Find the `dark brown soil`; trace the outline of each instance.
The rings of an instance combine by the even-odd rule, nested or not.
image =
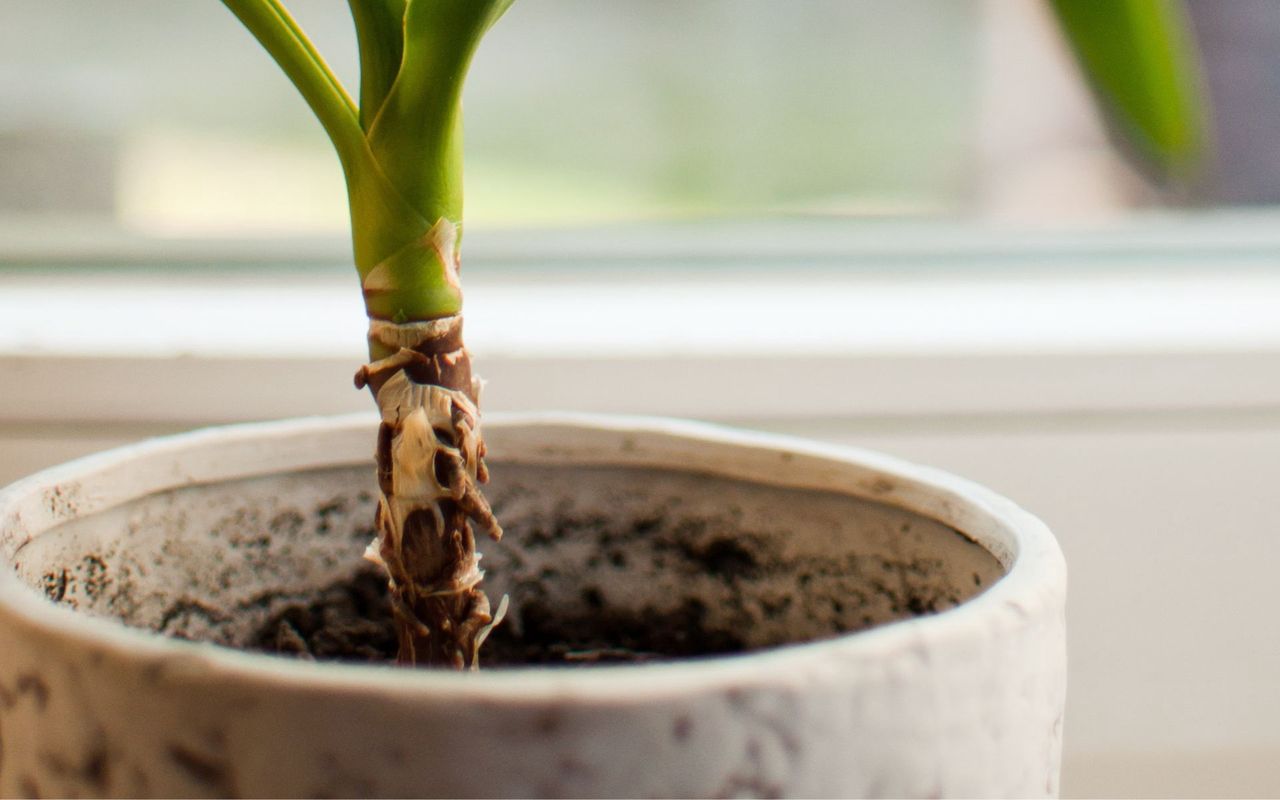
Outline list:
[[[273,615],[253,638],[253,649],[311,660],[331,660],[369,662],[394,660],[396,652],[396,635],[390,609],[385,577],[370,569],[357,574],[352,580],[327,587],[308,604],[293,603]]]
[[[691,599],[672,613],[637,613],[597,606],[588,616],[580,613],[565,615],[536,603],[528,604],[518,612],[518,619],[507,619],[493,631],[483,646],[481,661],[484,667],[512,667],[530,665],[585,665],[601,663],[651,661],[737,653],[745,650],[744,644],[731,634],[704,629],[705,607]],[[373,570],[360,571],[353,579],[327,587],[308,604],[291,604],[272,616],[256,633],[251,647],[259,651],[311,660],[374,663],[394,661],[397,644],[384,576]]]

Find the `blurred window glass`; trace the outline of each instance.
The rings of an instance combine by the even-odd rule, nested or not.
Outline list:
[[[961,200],[973,102],[978,6],[972,2],[849,2],[845,0],[652,0],[602,3],[597,0],[537,0],[517,4],[483,44],[467,89],[468,222],[487,225],[573,225],[652,217],[845,211],[911,213],[955,207]],[[0,0],[0,214],[94,216],[146,233],[224,235],[343,230],[346,220],[340,172],[321,131],[284,77],[217,0]],[[345,3],[335,0],[290,0],[289,6],[349,88],[356,86],[354,38]]]
[[[681,218],[831,216],[1074,218],[1167,202],[1117,155],[1044,5],[1023,0],[642,0],[527,0],[517,4],[484,42],[466,92],[468,223],[484,227],[577,227],[605,222]],[[181,237],[342,236],[347,222],[340,172],[326,140],[287,80],[217,0],[0,0],[0,221]],[[1242,163],[1235,151],[1267,152],[1280,108],[1280,67],[1266,32],[1280,29],[1280,5],[1266,0],[1192,1],[1192,18],[1206,47],[1207,83],[1220,104],[1221,140],[1231,146],[1199,199],[1272,203],[1280,193],[1277,160]],[[356,86],[354,34],[342,0],[291,0],[287,3],[349,88]]]

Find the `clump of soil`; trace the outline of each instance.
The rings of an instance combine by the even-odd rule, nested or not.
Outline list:
[[[250,645],[252,649],[311,660],[334,660],[364,662],[388,661],[395,658],[397,644],[385,577],[372,570],[362,570],[350,580],[334,584],[322,590],[308,603],[291,603],[275,614],[258,630]]]
[[[745,651],[746,645],[735,635],[705,628],[706,606],[692,598],[672,612],[634,611],[603,606],[584,597],[590,612],[562,614],[537,602],[527,604],[493,631],[480,652],[483,667],[513,667],[529,665],[583,665],[614,662],[638,662],[730,654]],[[276,613],[254,634],[250,647],[258,651],[304,659],[371,663],[394,662],[397,644],[385,576],[371,569],[361,571],[350,579],[328,586],[306,603],[291,603]]]

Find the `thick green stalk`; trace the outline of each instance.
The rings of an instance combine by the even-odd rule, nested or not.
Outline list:
[[[401,200],[416,211],[419,220],[412,236],[405,237],[404,221],[369,205],[368,200],[383,204],[383,191],[368,199],[358,187],[350,192],[357,266],[365,289],[366,307],[371,317],[399,321],[431,320],[460,313],[462,297],[457,275],[462,218],[463,184],[461,95],[465,76],[482,35],[510,5],[510,0],[410,0],[403,17],[403,36],[383,48],[397,47],[401,59],[398,73],[384,95],[385,74],[381,72],[361,87],[380,103],[375,116],[367,125],[369,147],[380,169],[379,179],[393,186]],[[384,40],[390,40],[387,21],[390,11],[366,20],[366,40],[377,25]]]
[[[321,122],[337,150],[346,177],[352,225],[353,254],[370,318],[398,321],[430,320],[459,314],[463,300],[457,274],[462,215],[461,92],[468,66],[483,33],[501,16],[512,0],[349,0],[360,46],[362,102],[358,110],[334,75],[278,0],[223,0],[285,71]]]
[[[460,223],[462,208],[461,115],[462,87],[472,58],[483,34],[509,6],[511,0],[412,0],[405,16],[402,67],[368,133],[370,145],[380,164],[411,205],[432,222],[441,218]]]

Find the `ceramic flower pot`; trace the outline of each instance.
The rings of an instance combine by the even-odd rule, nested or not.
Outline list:
[[[508,530],[502,543],[483,545],[489,595],[509,594],[512,635],[552,619],[571,627],[597,620],[650,625],[684,650],[737,653],[618,665],[495,668],[469,674],[303,661],[239,650],[278,608],[352,575],[370,535],[372,420],[362,416],[225,427],[130,446],[48,470],[0,492],[0,643],[0,795],[273,796],[378,795],[405,796],[1044,796],[1057,792],[1065,685],[1064,562],[1053,537],[1038,520],[985,489],[946,474],[865,452],[671,421],[575,416],[488,419],[493,503]]]

